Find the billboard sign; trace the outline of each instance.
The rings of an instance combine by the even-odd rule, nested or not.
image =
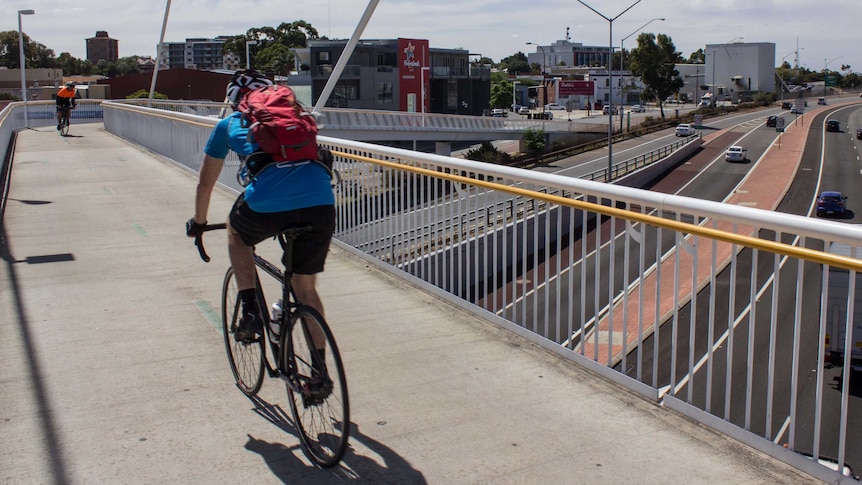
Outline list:
[[[428,103],[430,91],[430,72],[426,72],[430,66],[429,41],[425,40],[398,38],[398,56],[399,90],[400,95],[399,106],[399,111],[416,112],[430,112]],[[421,108],[424,101],[425,109]]]
[[[559,80],[559,96],[563,97],[568,96],[581,95],[592,96],[594,93],[594,81],[585,81]]]

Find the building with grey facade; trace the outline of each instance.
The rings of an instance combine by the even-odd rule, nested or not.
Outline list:
[[[159,69],[181,68],[206,70],[211,69],[236,69],[240,67],[240,60],[234,55],[225,55],[222,51],[224,43],[232,36],[219,36],[213,39],[199,38],[189,38],[182,42],[168,42],[164,43],[159,56]]]
[[[328,107],[474,115],[480,115],[490,108],[490,67],[471,63],[469,50],[431,48],[427,40],[400,38],[396,39],[363,39],[358,42],[327,102]],[[311,86],[311,99],[315,105],[348,42],[344,39],[329,40],[309,40],[307,47],[293,50],[299,59],[300,69],[289,77],[289,84],[295,86]]]

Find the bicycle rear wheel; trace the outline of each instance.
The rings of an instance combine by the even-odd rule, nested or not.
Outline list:
[[[61,136],[67,136],[69,132],[70,120],[68,115],[64,114],[61,118],[61,128],[60,132]]]
[[[346,451],[350,426],[348,393],[345,373],[335,340],[328,326],[318,312],[309,307],[300,306],[293,315],[289,334],[282,336],[284,368],[290,381],[287,387],[291,410],[304,450],[311,460],[323,467],[332,467],[338,464]],[[314,345],[311,336],[313,331],[325,338],[325,346],[322,352]]]
[[[238,296],[238,290],[232,267],[227,270],[223,284],[222,307],[223,335],[228,359],[238,388],[247,395],[255,395],[261,388],[264,376],[265,358],[264,339],[263,337],[253,342],[245,342],[237,341],[234,336],[240,317],[240,302]]]

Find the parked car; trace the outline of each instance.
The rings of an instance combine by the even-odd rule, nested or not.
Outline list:
[[[766,125],[768,127],[776,127],[778,117],[776,115],[772,115],[767,118]]]
[[[733,162],[744,162],[747,157],[747,150],[740,146],[733,145],[727,149],[725,157],[726,161]]]
[[[856,131],[856,138],[862,140],[862,128],[858,128]]]
[[[840,132],[840,123],[838,120],[830,119],[826,121],[826,131],[829,132]]]
[[[617,114],[618,112],[617,108],[615,106],[613,107],[609,105],[604,105],[602,108],[602,113],[606,115],[610,113],[613,114]]]
[[[551,103],[544,106],[546,111],[555,110],[563,110],[567,109],[563,106],[559,104],[555,103]]]
[[[675,130],[675,135],[683,137],[693,135],[696,133],[694,128],[689,124],[679,124]]]
[[[816,214],[819,217],[830,215],[838,216],[842,217],[846,215],[846,207],[845,205],[847,197],[842,194],[844,193],[837,191],[823,191],[817,199]]]
[[[527,115],[531,113],[531,109],[525,106],[523,106],[519,108],[518,113],[518,114],[523,115]]]
[[[646,111],[645,107],[642,105],[637,104],[639,105],[632,105],[630,109],[632,113],[642,113]]]
[[[492,109],[491,116],[494,117],[507,117],[508,113],[508,110],[504,109]]]

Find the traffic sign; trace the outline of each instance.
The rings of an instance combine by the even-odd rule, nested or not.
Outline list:
[[[703,116],[697,113],[694,117],[694,124],[696,129],[700,129],[702,128]]]
[[[786,121],[783,117],[778,117],[776,120],[776,131],[783,132],[784,130],[785,125]]]

